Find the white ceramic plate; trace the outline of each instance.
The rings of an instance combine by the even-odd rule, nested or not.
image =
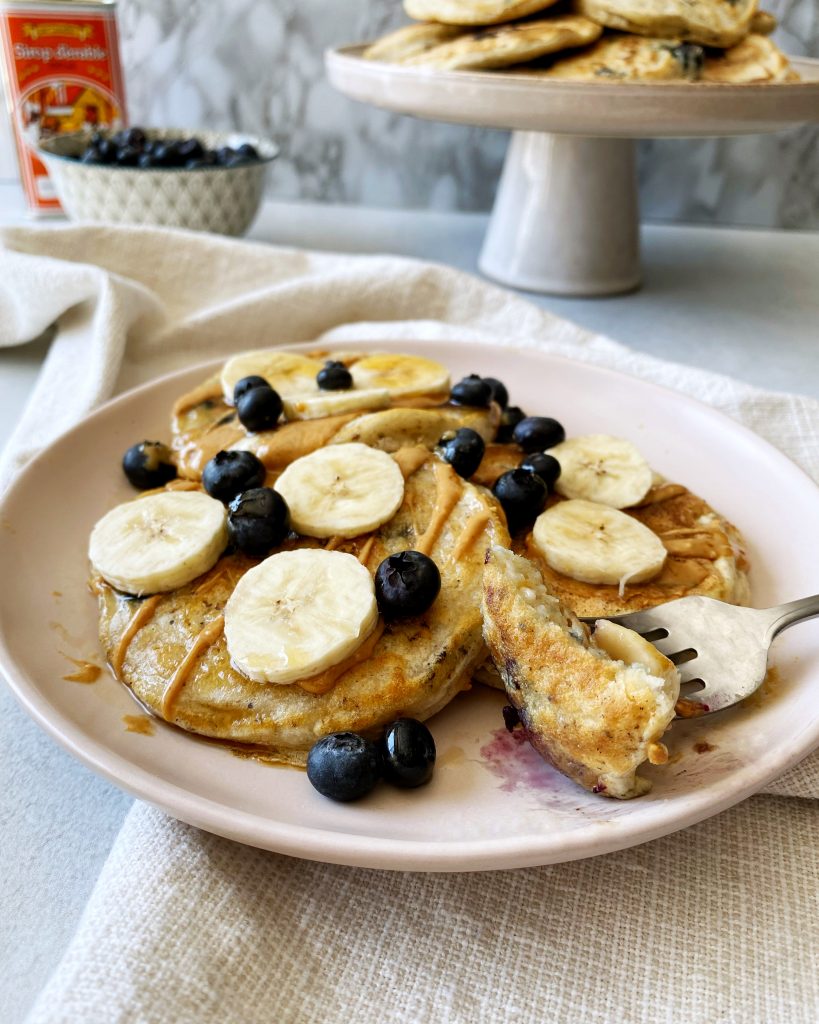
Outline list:
[[[419,791],[399,791],[383,786],[358,805],[336,805],[315,793],[302,772],[239,759],[223,748],[158,722],[152,736],[127,731],[122,717],[140,713],[128,692],[106,673],[92,686],[63,680],[73,667],[68,657],[102,662],[96,639],[96,604],[86,588],[86,542],[91,526],[109,507],[133,494],[118,468],[123,450],[138,439],[168,436],[168,411],[174,399],[205,375],[205,366],[165,378],[114,400],[57,441],[26,468],[0,506],[0,559],[5,583],[0,596],[0,665],[19,701],[44,730],[87,765],[131,793],[194,825],[242,842],[301,857],[353,865],[414,870],[471,870],[543,864],[609,852],[663,835],[707,817],[748,796],[806,755],[819,740],[819,623],[804,623],[777,640],[774,658],[781,681],[772,697],[709,719],[675,725],[668,737],[675,763],[643,770],[655,780],[651,795],[623,804],[587,794],[558,774],[502,730],[502,695],[476,687],[430,721],[440,754],[433,783]],[[473,371],[505,380],[514,402],[530,412],[557,416],[571,433],[610,432],[633,439],[659,471],[692,487],[739,526],[749,542],[755,602],[761,605],[805,596],[819,590],[819,549],[809,541],[819,520],[819,489],[781,453],[724,416],[679,394],[602,369],[528,351],[438,343],[433,349],[457,377]],[[429,345],[402,343],[376,347],[430,352]],[[697,754],[693,744],[706,743],[712,748]]]

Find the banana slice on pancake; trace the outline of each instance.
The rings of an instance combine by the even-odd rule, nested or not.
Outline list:
[[[592,584],[622,585],[626,582],[636,584],[650,580],[661,572],[667,556],[667,550],[658,536],[640,522],[617,509],[585,500],[567,500],[556,504],[539,516],[533,528],[534,542],[548,565],[556,571],[575,580]]]
[[[95,572],[117,590],[139,596],[173,591],[211,569],[225,549],[228,540],[225,507],[218,501],[198,491],[168,491],[149,495],[115,507],[98,521],[92,531],[89,544],[89,559]]]
[[[438,396],[443,400],[448,396],[450,388],[450,375],[446,367],[434,360],[419,356],[390,353],[375,353],[361,357],[349,367],[356,388],[386,388],[392,397],[404,399],[422,396]]]
[[[533,564],[498,545],[490,549],[484,571],[483,597],[484,637],[512,705],[516,707],[531,744],[560,771],[592,792],[623,799],[639,796],[651,789],[649,781],[635,774],[642,762],[665,763],[669,754],[660,740],[674,717],[681,678],[671,662],[635,633],[610,623],[598,623],[594,635],[549,591]]]
[[[559,461],[562,470],[554,488],[561,496],[572,499],[582,499],[607,505],[619,509],[639,504],[651,488],[653,481],[653,470],[638,450],[630,441],[608,435],[597,434],[573,437],[549,449],[548,453]]]
[[[242,379],[249,376],[261,376],[283,399],[318,391],[316,376],[323,367],[323,362],[300,354],[274,350],[255,350],[239,354],[227,360],[221,371],[221,381],[224,400],[228,405],[232,405],[235,385]]]
[[[232,665],[251,680],[285,685],[314,675],[350,656],[372,632],[377,623],[378,613],[372,577],[366,568],[351,554],[320,549],[304,549],[277,553],[247,572],[238,582],[224,609],[224,632]]]
[[[350,443],[322,448],[291,463],[276,481],[276,488],[288,504],[292,528],[301,535],[319,538],[336,537],[353,538],[373,530],[390,520],[401,504],[404,494],[404,478],[396,462],[389,454],[360,443]]]
[[[384,388],[359,388],[342,391],[329,391],[283,399],[283,407],[286,420],[290,422],[302,420],[310,420],[359,412],[387,408],[390,404],[390,392]]]

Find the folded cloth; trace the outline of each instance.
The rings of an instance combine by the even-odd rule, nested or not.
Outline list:
[[[386,1021],[659,1022],[814,1022],[819,1006],[816,894],[818,805],[768,796],[755,798],[705,824],[637,849],[581,863],[495,874],[440,876],[383,873],[307,863],[248,849],[170,820],[142,803],[132,807],[66,956],[32,1011],[31,1022],[337,1021],[364,1015]],[[514,295],[447,268],[403,259],[307,253],[165,230],[70,226],[6,230],[0,261],[0,345],[22,344],[58,321],[58,331],[29,404],[0,464],[0,486],[44,444],[112,394],[173,369],[237,350],[318,339],[344,344],[367,338],[450,339],[531,346],[625,371],[680,390],[718,407],[774,443],[819,481],[819,402],[798,396],[768,393],[723,377],[649,358],[551,315]],[[819,757],[814,754],[765,790],[780,796],[819,798]]]

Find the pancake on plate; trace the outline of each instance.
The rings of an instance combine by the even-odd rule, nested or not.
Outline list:
[[[638,82],[697,81],[701,76],[705,55],[702,46],[671,39],[658,39],[618,33],[606,36],[579,53],[558,57],[550,67],[532,73],[548,78],[582,81],[629,81]]]
[[[408,16],[418,21],[435,22],[454,25],[479,26],[509,22],[544,10],[554,5],[559,0],[404,0],[404,9]]]
[[[237,554],[225,554],[194,580],[170,590],[136,600],[97,576],[102,646],[115,672],[147,709],[184,730],[236,744],[247,744],[278,762],[302,765],[312,744],[325,733],[348,730],[371,734],[401,715],[425,720],[448,703],[468,682],[474,663],[484,656],[480,606],[484,557],[490,544],[509,544],[499,506],[485,491],[461,480],[447,464],[422,449],[406,449],[394,457],[406,482],[398,511],[367,534],[345,538],[289,537],[264,561]],[[256,681],[258,664],[247,653],[243,630],[264,646],[270,615],[284,616],[323,655],[323,640],[312,637],[313,629],[331,636],[356,602],[346,583],[318,596],[334,603],[330,617],[320,621],[322,602],[297,589],[292,598],[299,607],[290,620],[286,587],[260,596],[267,601],[257,630],[253,610],[241,615],[234,632],[238,639],[231,650],[230,600],[236,603],[252,572],[280,564],[284,553],[315,553],[321,567],[334,558],[358,588],[357,574],[371,577],[384,558],[411,548],[431,556],[441,573],[441,591],[427,611],[407,619],[385,623],[369,616],[351,655],[304,678],[283,682],[281,675]],[[343,460],[346,450],[363,449],[363,445],[340,445],[334,457]],[[128,516],[144,498],[117,508]],[[196,490],[195,498],[218,503]],[[92,566],[105,559],[92,556]]]
[[[799,76],[792,68],[788,59],[767,36],[760,34],[751,34],[738,44],[722,52],[712,52],[706,55],[702,76],[703,81],[714,83],[740,84],[774,82],[791,82],[799,80]]]
[[[565,15],[499,26],[468,34],[448,43],[435,47],[404,62],[408,66],[427,67],[442,70],[474,70],[500,68],[531,61],[548,54],[589,44],[601,35],[603,29],[589,19],[575,15]]]
[[[423,23],[405,26],[381,38],[365,49],[362,55],[365,59],[390,63],[400,63],[443,43],[449,42],[466,32],[466,28],[436,23]]]
[[[750,31],[752,20],[757,10],[759,0],[574,0],[574,10],[605,27],[656,38],[678,38],[686,41],[714,47],[730,47],[741,41]]]
[[[681,681],[673,663],[637,634],[621,626],[603,620],[593,633],[545,586],[533,564],[498,546],[488,553],[484,576],[483,610],[485,639],[509,697],[533,746],[562,773],[593,792],[626,800],[649,791],[650,783],[635,773],[644,761],[661,764],[668,760],[668,752],[660,740],[673,719]]]
[[[750,32],[753,34],[770,35],[775,31],[778,26],[778,21],[776,17],[769,12],[758,10],[754,15],[750,24]]]
[[[450,381],[448,371],[436,361],[415,356],[388,353],[312,352],[304,355],[272,349],[243,353],[227,361],[221,370],[176,401],[172,417],[172,446],[180,475],[198,481],[206,463],[219,451],[238,448],[254,452],[267,467],[269,484],[291,461],[328,444],[357,441],[391,451],[420,443],[431,450],[445,431],[469,425],[487,440],[494,438],[501,412],[496,404],[480,409],[449,404]],[[239,420],[233,404],[233,390],[238,381],[253,374],[263,377],[284,397],[287,420],[270,430],[248,431]],[[315,377],[328,360],[342,361],[350,370],[355,384],[350,391],[320,391]]]

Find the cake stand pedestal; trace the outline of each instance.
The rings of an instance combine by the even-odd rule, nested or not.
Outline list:
[[[775,131],[819,120],[819,60],[795,59],[791,62],[802,78],[801,82],[738,86],[692,83],[643,84],[553,81],[522,72],[443,72],[363,60],[361,44],[327,51],[325,61],[330,83],[351,98],[389,110],[433,120],[513,130],[478,266],[487,276],[517,288],[561,295],[605,295],[630,291],[640,286],[639,219],[636,173],[636,138],[723,136]]]

